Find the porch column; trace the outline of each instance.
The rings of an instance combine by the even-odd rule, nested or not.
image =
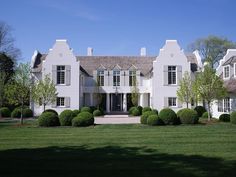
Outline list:
[[[140,100],[139,105],[143,107],[144,105],[144,94],[142,93],[140,93]]]
[[[93,106],[93,93],[90,93],[90,106]]]
[[[123,93],[123,111],[126,112],[127,112],[127,93]]]
[[[106,95],[106,111],[107,113],[110,112],[110,94],[108,92]]]

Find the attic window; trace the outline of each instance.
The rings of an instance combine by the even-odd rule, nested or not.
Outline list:
[[[223,72],[224,79],[226,79],[230,77],[230,66],[225,66]]]

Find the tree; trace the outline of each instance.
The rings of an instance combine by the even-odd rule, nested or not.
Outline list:
[[[209,36],[207,37],[198,39],[189,46],[190,50],[197,50],[201,53],[200,54],[204,61],[208,62],[212,68],[217,67],[219,64],[219,60],[223,58],[226,53],[227,49],[234,48],[236,48],[236,43],[234,43],[226,38],[219,37],[215,36]]]
[[[45,111],[46,104],[47,105],[51,103],[54,103],[56,101],[57,95],[58,94],[55,86],[51,78],[50,79],[50,75],[46,75],[43,80],[38,81],[33,87],[32,90],[32,98],[36,103],[40,105],[42,104],[43,106],[43,110]]]
[[[25,64],[20,64],[17,68],[14,77],[14,81],[11,83],[7,85],[6,92],[6,96],[10,104],[20,105],[21,111],[21,124],[23,124],[23,107],[26,102],[29,102],[30,92],[31,85],[30,72],[30,67],[29,63]]]
[[[206,65],[204,68],[203,72],[199,73],[196,78],[197,88],[198,88],[198,92],[200,95],[202,100],[205,100],[208,108],[208,121],[212,120],[211,119],[211,115],[210,113],[211,109],[211,106],[212,102],[216,99],[220,99],[224,98],[227,94],[226,88],[223,85],[223,81],[219,78],[221,77],[217,76],[215,70],[210,66]]]
[[[19,49],[15,47],[14,43],[15,41],[11,34],[11,27],[4,22],[1,22],[0,20],[0,53],[4,53],[8,56],[9,56],[15,60],[20,56],[20,51]]]
[[[187,109],[189,104],[189,102],[190,104],[193,98],[192,89],[193,82],[189,73],[190,72],[186,72],[185,71],[184,76],[180,82],[180,85],[177,91],[177,94],[178,98],[181,102],[185,102],[187,105]]]
[[[138,83],[136,76],[137,75],[135,75],[132,80],[132,88],[131,97],[131,101],[134,106],[138,106],[138,98],[139,94]]]

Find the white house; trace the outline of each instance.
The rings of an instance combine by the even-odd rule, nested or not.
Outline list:
[[[165,107],[170,107],[176,111],[186,106],[181,103],[177,98],[176,92],[180,81],[185,71],[191,72],[192,78],[202,65],[200,55],[196,52],[187,54],[181,49],[176,40],[167,40],[164,46],[160,51],[159,56],[147,56],[145,47],[141,49],[140,56],[93,56],[93,48],[88,48],[87,56],[75,56],[69,46],[66,40],[57,40],[53,47],[47,54],[42,54],[35,50],[32,60],[32,75],[34,80],[41,80],[46,74],[50,75],[56,86],[58,93],[58,97],[56,102],[46,107],[46,109],[53,108],[59,113],[66,109],[78,109],[84,106],[96,106],[98,103],[97,94],[102,95],[102,100],[101,105],[107,113],[118,112],[126,112],[132,106],[131,97],[134,81],[137,80],[137,89],[139,93],[139,105],[144,107],[149,106],[159,110]],[[43,110],[43,105],[37,105],[32,102],[31,107],[36,115],[40,114]]]
[[[225,99],[221,100],[216,100],[213,104],[212,109],[213,117],[214,117],[218,118],[221,114],[226,113],[231,113],[231,112],[236,110],[236,49],[228,49],[226,55],[220,61],[220,63],[216,71],[219,76],[223,79],[224,83],[225,86],[228,92],[228,95]]]

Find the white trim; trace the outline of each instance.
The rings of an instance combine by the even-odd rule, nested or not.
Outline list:
[[[234,77],[236,77],[236,63],[234,63]]]
[[[177,108],[178,107],[177,98],[178,97],[168,97],[168,101],[167,99],[168,103],[168,107]],[[169,99],[175,99],[175,104],[177,105],[173,106],[170,106],[169,103]]]
[[[229,79],[230,77],[230,65],[227,65],[223,67],[223,79]],[[227,77],[225,77],[225,68],[229,67],[227,68],[229,68],[229,76]]]

